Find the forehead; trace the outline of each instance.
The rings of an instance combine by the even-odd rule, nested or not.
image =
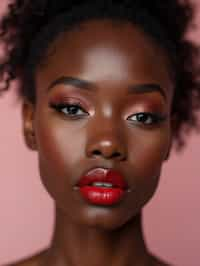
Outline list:
[[[38,76],[42,75],[43,79],[54,79],[61,75],[78,76],[93,81],[97,81],[103,77],[105,79],[115,80],[132,79],[133,76],[138,78],[138,82],[151,79],[160,79],[161,82],[170,82],[169,72],[169,60],[166,52],[160,45],[140,28],[128,22],[114,21],[106,20],[96,20],[85,22],[78,26],[66,32],[61,33],[49,47],[43,64],[38,69]]]

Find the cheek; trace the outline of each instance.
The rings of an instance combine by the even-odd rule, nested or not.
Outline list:
[[[170,145],[170,129],[168,125],[166,125],[166,127],[156,130],[148,130],[141,132],[133,134],[135,136],[129,136],[130,158],[130,159],[136,168],[139,167],[143,171],[148,171],[150,173],[160,167],[165,159]]]
[[[36,134],[37,138],[38,152],[39,157],[40,173],[42,181],[48,191],[54,199],[59,199],[62,195],[66,195],[67,190],[71,189],[74,184],[74,178],[73,178],[76,174],[75,170],[81,161],[84,155],[83,153],[84,149],[83,148],[85,144],[85,133],[83,129],[76,130],[78,128],[67,126],[67,122],[59,122],[54,119],[50,119],[46,116],[43,120],[41,116],[37,121],[37,130]]]
[[[130,138],[130,144],[129,142],[130,151],[130,162],[132,166],[133,171],[135,172],[133,182],[133,187],[135,187],[138,200],[143,205],[151,198],[155,191],[157,187],[162,166],[163,163],[167,154],[168,149],[170,141],[169,128],[162,129],[164,130],[153,132],[149,131],[143,134],[137,134],[137,138]]]

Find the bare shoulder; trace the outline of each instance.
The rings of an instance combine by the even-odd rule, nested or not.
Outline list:
[[[33,256],[19,261],[9,265],[7,266],[42,266],[45,256],[47,252],[47,250],[43,251]]]

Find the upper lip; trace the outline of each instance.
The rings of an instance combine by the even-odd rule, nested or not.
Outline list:
[[[124,176],[118,171],[117,170],[99,167],[97,167],[90,170],[82,176],[81,177],[78,183],[78,186],[85,186],[90,185],[94,182],[104,182],[111,183],[114,187],[118,187],[123,189],[127,189],[128,186]]]

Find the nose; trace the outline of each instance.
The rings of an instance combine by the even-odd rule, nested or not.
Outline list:
[[[89,138],[86,149],[87,156],[91,158],[94,158],[101,157],[105,159],[109,159],[121,161],[126,160],[127,156],[127,151],[126,144],[122,136],[112,131],[108,131],[110,132],[106,132],[99,134],[95,134],[95,132],[93,132],[93,137]]]

